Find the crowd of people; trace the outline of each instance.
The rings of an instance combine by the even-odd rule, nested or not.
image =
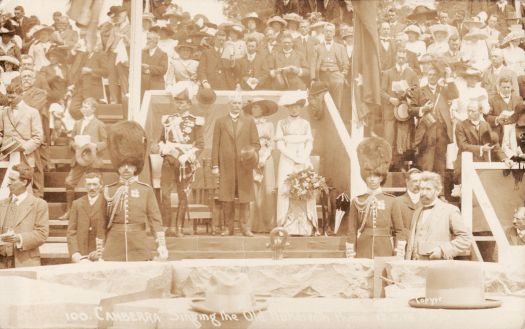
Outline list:
[[[188,191],[196,187],[216,189],[225,223],[222,235],[234,234],[234,200],[239,201],[239,221],[244,237],[283,225],[292,235],[319,235],[315,195],[297,199],[290,198],[288,178],[294,173],[312,168],[311,158],[313,138],[309,121],[298,117],[308,95],[313,119],[321,114],[315,108],[315,97],[328,91],[344,121],[353,120],[350,97],[352,93],[353,10],[351,1],[330,0],[318,1],[276,0],[273,15],[263,18],[254,12],[218,25],[201,14],[192,16],[173,1],[152,1],[150,11],[142,16],[142,33],[131,43],[130,9],[125,6],[112,6],[97,30],[96,42],[90,42],[85,28],[77,26],[64,12],[53,13],[53,25],[41,25],[37,17],[26,17],[22,6],[15,7],[14,13],[1,12],[0,77],[2,148],[13,165],[7,173],[32,188],[34,196],[43,198],[44,169],[48,166],[48,147],[66,133],[70,147],[78,153],[89,152],[95,155],[87,162],[75,157],[66,180],[67,211],[60,219],[70,219],[70,251],[73,261],[102,257],[101,250],[108,228],[121,233],[120,225],[138,232],[154,229],[162,258],[166,257],[164,229],[180,238],[188,209]],[[447,170],[454,170],[455,195],[459,195],[462,151],[473,152],[475,161],[503,161],[509,166],[525,160],[525,30],[515,8],[508,1],[498,0],[479,13],[454,12],[418,5],[405,16],[399,8],[389,7],[380,11],[377,23],[382,105],[367,118],[372,133],[385,138],[392,153],[387,172],[419,168],[431,185],[427,203],[435,203]],[[102,167],[102,152],[111,144],[104,123],[96,118],[98,104],[127,104],[130,47],[142,47],[141,96],[148,90],[168,90],[173,96],[173,113],[161,118],[162,134],[152,151],[162,156],[160,208],[136,177],[143,167],[130,159],[132,169],[119,167],[120,182],[100,197],[102,182],[96,171]],[[370,192],[353,200],[349,218],[349,253],[363,258],[394,253],[392,246],[375,253],[365,237],[391,237],[395,231],[399,242],[409,240],[411,221],[403,218],[389,196],[379,198],[382,175],[363,175]],[[75,188],[83,178],[90,193],[82,201],[85,206],[111,208],[102,236],[95,240],[99,211],[90,212],[89,238],[79,250],[76,234],[79,202],[75,202]],[[238,90],[230,100],[228,116],[212,119],[203,111],[215,101],[215,90]],[[240,90],[282,90],[279,104],[265,99],[242,99]],[[143,218],[128,228],[128,208],[115,205],[146,194],[145,205],[134,205]],[[468,236],[452,249],[427,250],[433,258],[451,258],[464,249]],[[20,249],[27,239],[11,232],[12,224],[2,226],[2,233]],[[278,105],[285,107],[290,115],[275,126],[265,118],[277,111]],[[137,244],[136,260],[151,259],[145,244]],[[178,213],[172,215],[172,190],[177,192]],[[421,205],[415,191],[408,193],[413,207]],[[449,208],[451,222],[457,223],[456,209]],[[274,168],[273,149],[279,152],[278,168]],[[372,223],[366,219],[370,207],[375,208]],[[45,241],[48,229],[39,228],[39,237]],[[381,212],[389,211],[380,231]],[[217,233],[218,222],[212,223],[212,234]],[[405,246],[402,242],[397,248],[404,255]],[[458,223],[458,231],[462,237],[464,230]],[[110,260],[121,256],[107,254]],[[277,189],[276,205],[272,192]]]

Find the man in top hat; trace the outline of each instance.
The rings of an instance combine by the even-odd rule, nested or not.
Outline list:
[[[29,165],[20,163],[14,166],[8,173],[8,183],[10,194],[9,198],[0,201],[0,247],[0,269],[37,266],[41,266],[39,248],[46,241],[49,231],[49,215],[47,202],[32,195],[27,189],[31,183],[33,170]]]
[[[519,207],[515,212],[513,216],[513,226],[509,227],[505,232],[510,245],[516,246],[517,245],[521,246],[525,245],[525,207]]]
[[[182,226],[187,213],[189,189],[194,177],[198,162],[197,159],[199,152],[203,150],[204,146],[203,133],[204,117],[190,113],[191,103],[187,90],[183,86],[184,90],[174,90],[174,100],[176,104],[176,108],[173,114],[163,116],[161,120],[163,128],[158,145],[160,150],[160,154],[164,159],[161,171],[161,190],[162,210],[164,226],[176,229],[175,234],[178,238],[183,236]],[[172,221],[171,198],[171,192],[176,187],[178,198],[178,207],[175,222]]]
[[[159,37],[158,33],[151,31],[147,33],[147,39],[146,46],[142,53],[142,69],[141,98],[146,90],[165,90],[165,84],[164,77],[166,73],[168,65],[168,58],[165,52],[164,52],[158,47]]]
[[[107,134],[105,124],[98,119],[95,114],[98,103],[94,98],[86,98],[83,102],[80,110],[83,116],[81,120],[76,121],[72,133],[71,139],[69,144],[75,153],[72,160],[71,168],[65,180],[67,208],[66,213],[59,219],[68,219],[72,204],[75,199],[75,188],[82,177],[85,173],[94,169],[99,169],[103,167],[102,152],[107,148]]]
[[[366,183],[368,192],[353,198],[350,208],[347,238],[347,257],[369,258],[391,256],[395,255],[404,256],[406,241],[403,230],[403,220],[400,208],[393,195],[383,192],[381,187],[385,182],[392,157],[392,151],[388,142],[381,138],[375,137],[369,137],[361,142],[358,146],[357,151],[362,178]],[[396,238],[396,248],[392,243],[391,238]]]
[[[278,50],[270,62],[269,73],[272,81],[273,89],[278,90],[305,90],[306,86],[304,83],[303,78],[310,75],[308,64],[304,56],[299,52],[293,49],[293,38],[291,34],[285,32],[281,40],[282,48]]]
[[[245,90],[250,90],[271,89],[269,70],[270,59],[264,57],[261,53],[257,51],[259,43],[256,38],[249,37],[251,38],[246,39],[247,55],[238,62],[238,70],[237,77],[242,89]]]
[[[257,128],[253,118],[246,116],[242,112],[242,98],[238,90],[230,100],[230,112],[221,118],[217,119],[214,129],[212,151],[212,172],[219,177],[219,192],[218,199],[222,202],[224,219],[226,224],[226,228],[222,235],[234,235],[234,201],[237,197],[239,203],[239,215],[243,236],[253,237],[248,224],[250,203],[254,200],[254,194],[253,168],[249,163],[257,154],[260,148],[260,143]],[[243,151],[249,151],[250,157],[243,162],[241,156]]]
[[[203,51],[202,53],[197,71],[197,77],[204,88],[211,88],[215,90],[230,90],[234,89],[235,83],[229,79],[229,75],[227,75],[227,70],[230,69],[228,60],[221,58],[224,50],[224,44],[226,40],[226,33],[222,30],[220,30],[215,34],[213,47]]]
[[[157,244],[158,260],[166,260],[168,256],[168,251],[166,247],[165,234],[162,228],[162,222],[161,215],[153,189],[148,185],[138,180],[138,176],[142,171],[146,154],[147,143],[146,132],[138,123],[131,121],[123,121],[113,124],[108,134],[108,146],[113,166],[120,173],[118,182],[108,185],[104,189],[104,198],[107,203],[107,218],[97,229],[97,237],[99,242],[97,246],[97,252],[102,254],[102,259],[110,261],[139,261],[152,260],[151,245],[146,232],[153,232],[155,240]]]
[[[334,40],[335,34],[335,25],[328,23],[324,27],[324,41],[314,47],[314,55],[311,62],[310,73],[311,80],[319,80],[324,82],[328,85],[331,97],[332,97],[337,108],[341,111],[342,109],[343,90],[345,83],[345,78],[348,72],[350,65],[345,47]]]
[[[127,94],[128,90],[129,61],[128,60],[129,46],[131,29],[126,10],[120,6],[112,6],[107,14],[111,19],[112,25],[107,42],[106,42],[104,51],[106,52],[108,61],[108,70],[109,72],[108,79],[110,95],[110,102],[114,104],[119,103],[123,97]]]
[[[19,60],[21,59],[21,51],[19,47],[13,40],[14,30],[10,30],[5,27],[0,27],[0,34],[1,38],[0,45],[0,56],[12,56]]]
[[[410,260],[429,260],[452,259],[461,253],[470,250],[473,240],[464,223],[459,210],[456,206],[450,204],[440,200],[439,197],[443,187],[441,175],[426,171],[420,174],[420,206],[415,210],[410,227],[410,235],[408,241],[405,259]]]
[[[101,193],[103,185],[102,176],[100,172],[92,171],[86,173],[84,180],[85,186],[87,190],[87,194],[73,202],[70,213],[67,232],[67,241],[69,254],[73,263],[85,262],[98,260],[102,255],[96,253],[96,244],[97,230],[101,226],[99,222],[105,222],[106,210],[106,203]]]

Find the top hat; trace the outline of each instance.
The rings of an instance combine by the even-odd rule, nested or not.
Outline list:
[[[254,98],[253,100],[249,100],[245,106],[244,105],[243,110],[247,113],[251,115],[253,115],[252,111],[253,105],[257,105],[261,107],[263,110],[263,114],[260,116],[268,116],[274,114],[278,109],[278,105],[274,102],[270,100],[259,98]]]
[[[265,300],[261,299],[256,299],[253,290],[252,286],[246,274],[242,273],[235,276],[227,276],[227,274],[216,274],[211,277],[208,288],[206,290],[204,299],[194,301],[191,306],[194,311],[210,314],[214,313],[239,314],[250,312],[255,312],[263,310],[267,308],[267,304]]]
[[[280,16],[272,16],[272,17],[268,19],[267,24],[269,27],[272,23],[276,22],[279,23],[284,27],[288,26],[287,25],[287,22]]]
[[[255,169],[257,166],[259,160],[258,151],[251,145],[247,145],[243,147],[242,147],[239,153],[240,161],[241,165],[248,169]]]
[[[288,106],[298,104],[302,106],[306,105],[307,96],[305,92],[303,91],[284,91],[279,101],[279,106]]]
[[[328,88],[326,83],[322,81],[314,81],[308,91],[310,96],[315,96],[317,95],[328,91]]]
[[[210,88],[199,88],[199,89],[196,95],[196,99],[199,103],[203,104],[208,105],[214,104],[216,100],[216,94],[214,90]]]
[[[429,8],[427,6],[421,5],[417,5],[407,17],[407,19],[411,20],[415,20],[418,17],[424,16],[425,17],[429,20],[435,18],[437,15],[437,11]]]
[[[126,9],[121,6],[111,6],[108,12],[107,11],[107,16],[111,17],[112,18],[121,13],[126,11]]]
[[[483,269],[476,263],[456,261],[445,261],[427,268],[426,279],[425,297],[414,298],[409,301],[409,306],[417,308],[452,309],[478,309],[495,308],[501,306],[501,301],[489,299],[485,299],[485,283]]]
[[[86,144],[79,148],[75,151],[75,159],[77,164],[84,167],[92,165],[95,161],[97,157],[96,147],[94,144],[88,143],[90,144]]]
[[[253,12],[247,14],[241,19],[241,23],[246,27],[247,27],[247,24],[250,19],[255,21],[256,22],[257,30],[261,29],[263,24],[262,20],[259,18],[257,13]]]

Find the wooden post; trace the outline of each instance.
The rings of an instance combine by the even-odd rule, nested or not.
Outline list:
[[[140,42],[142,31],[142,11],[143,7],[142,0],[132,0],[131,15],[130,59],[129,66],[130,70],[129,75],[128,120],[134,120],[140,111],[141,81],[142,50],[140,46],[141,42]]]
[[[350,182],[351,186],[350,191],[350,197],[353,198],[357,196],[366,192],[366,185],[360,175],[360,168],[359,163],[357,157],[357,147],[360,142],[364,139],[364,127],[359,122],[357,115],[356,105],[355,98],[355,90],[352,86],[352,109],[351,129],[350,154],[353,155],[350,159]]]
[[[472,180],[472,176],[476,174],[473,164],[473,154],[470,152],[463,152],[460,156],[462,157],[461,186],[461,207],[462,217],[465,224],[468,228],[470,233],[472,233],[472,227],[473,219],[472,221],[473,211],[473,197]]]

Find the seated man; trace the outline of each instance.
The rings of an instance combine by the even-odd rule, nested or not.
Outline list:
[[[72,134],[72,139],[70,143],[71,148],[75,151],[75,155],[72,160],[71,170],[66,177],[65,182],[66,189],[67,211],[60,219],[67,219],[69,215],[69,211],[75,198],[75,188],[84,173],[93,168],[101,168],[103,165],[102,152],[107,148],[107,134],[105,124],[96,118],[94,114],[96,109],[97,103],[94,98],[86,98],[82,104],[81,111],[83,115],[83,119],[76,121]]]
[[[33,169],[27,165],[22,163],[14,166],[8,174],[9,183],[8,184],[11,196],[0,202],[0,228],[1,232],[0,239],[0,269],[17,267],[41,266],[39,248],[47,239],[49,232],[49,216],[47,202],[34,196],[28,192],[28,187],[31,183],[33,178]]]
[[[106,208],[106,203],[104,199],[101,195],[102,181],[102,175],[97,172],[90,172],[85,175],[85,185],[87,189],[87,194],[79,199],[74,201],[71,208],[67,233],[68,250],[73,263],[93,261],[101,257],[96,251],[96,244],[97,228],[99,225],[99,221],[105,222]]]
[[[516,211],[513,217],[513,226],[508,228],[506,231],[506,235],[508,240],[511,245],[525,245],[525,207],[519,207]]]
[[[438,197],[442,190],[442,179],[440,175],[432,172],[426,171],[420,174],[420,201],[421,205],[415,210],[410,229],[410,236],[408,241],[407,252],[405,256],[406,260],[421,260],[452,259],[457,256],[462,252],[469,250],[473,242],[472,237],[462,220],[459,209],[455,206],[442,201]]]

